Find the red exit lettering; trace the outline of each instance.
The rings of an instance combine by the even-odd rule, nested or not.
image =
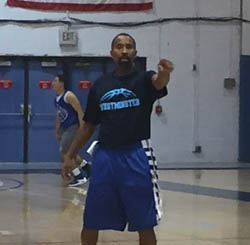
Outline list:
[[[39,88],[42,89],[50,89],[51,87],[51,81],[49,80],[40,80],[39,83]]]
[[[0,78],[0,89],[11,89],[13,85],[12,80],[7,79],[9,80],[1,80]]]
[[[80,80],[79,83],[79,89],[89,89],[90,88],[92,84],[91,85],[91,81],[87,80]]]

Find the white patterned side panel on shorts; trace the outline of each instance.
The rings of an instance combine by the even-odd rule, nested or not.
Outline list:
[[[158,221],[162,218],[163,212],[162,205],[162,201],[160,195],[160,189],[158,183],[158,171],[156,158],[154,154],[153,149],[151,145],[151,141],[149,140],[145,140],[141,141],[143,147],[148,158],[150,167],[150,171],[152,176],[153,189],[156,206],[157,215],[157,219]]]

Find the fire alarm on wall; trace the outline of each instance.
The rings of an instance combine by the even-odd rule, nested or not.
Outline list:
[[[155,112],[158,116],[162,114],[163,110],[162,105],[161,105],[159,100],[158,100],[156,105],[155,108]]]

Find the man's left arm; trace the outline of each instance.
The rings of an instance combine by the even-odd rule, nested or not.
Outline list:
[[[160,90],[167,86],[168,83],[170,78],[170,74],[174,69],[173,63],[166,59],[161,59],[158,65],[158,73],[153,75],[152,78],[152,83],[154,87],[158,90]]]

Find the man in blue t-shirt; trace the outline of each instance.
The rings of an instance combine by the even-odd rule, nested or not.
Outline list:
[[[100,124],[99,143],[93,155],[89,187],[85,205],[83,229],[81,235],[82,245],[96,244],[98,239],[98,231],[108,229],[123,231],[127,225],[128,231],[138,231],[140,245],[156,245],[156,239],[153,227],[157,225],[160,214],[159,210],[158,195],[155,191],[157,176],[153,174],[154,164],[150,166],[150,161],[155,161],[152,150],[149,144],[150,134],[150,119],[153,103],[158,99],[167,95],[167,86],[173,67],[172,63],[165,59],[161,59],[158,65],[158,74],[152,71],[139,72],[134,69],[134,60],[136,56],[136,43],[133,37],[126,33],[120,33],[113,39],[111,47],[111,54],[117,69],[112,73],[103,76],[96,81],[90,90],[85,114],[83,127],[79,129],[76,137],[65,158],[62,170],[63,177],[67,179],[72,167],[72,160],[80,149],[92,135],[96,126]]]

